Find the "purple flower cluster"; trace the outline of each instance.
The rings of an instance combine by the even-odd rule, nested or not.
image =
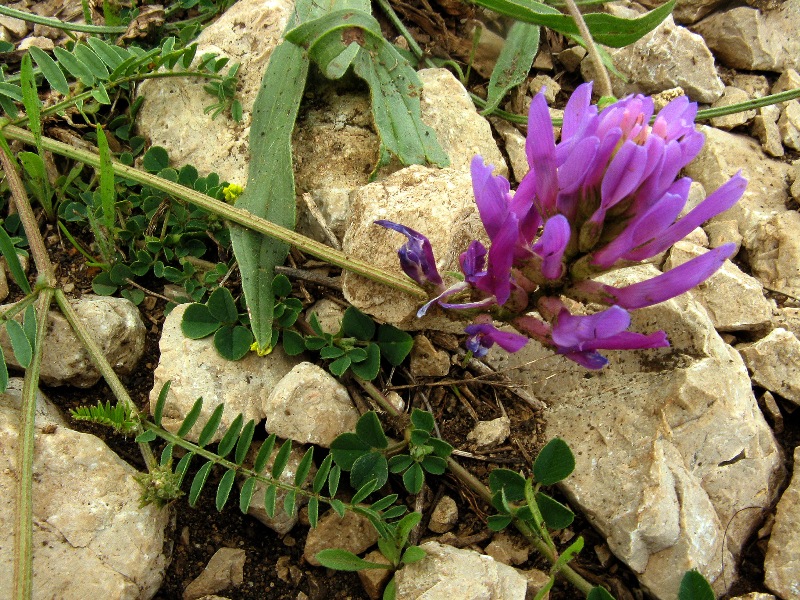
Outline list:
[[[591,83],[578,87],[567,104],[559,143],[555,142],[549,111],[542,92],[531,100],[526,151],[530,170],[513,194],[507,179],[492,174],[493,168],[476,155],[471,164],[473,188],[480,216],[491,244],[488,249],[479,241],[473,241],[459,259],[464,280],[446,288],[437,270],[430,242],[425,236],[402,225],[383,220],[376,223],[404,234],[409,239],[398,252],[403,270],[434,297],[417,313],[422,317],[432,304],[476,314],[474,324],[467,327],[467,348],[480,357],[494,344],[514,353],[532,337],[589,369],[601,368],[608,362],[597,350],[658,348],[669,345],[663,330],[647,335],[627,331],[631,321],[628,310],[649,306],[679,295],[711,276],[735,250],[734,244],[725,244],[650,280],[620,288],[593,281],[594,275],[654,256],[664,251],[708,219],[730,208],[743,194],[747,181],[738,173],[680,219],[692,180],[677,175],[700,152],[704,139],[694,126],[697,105],[683,96],[671,101],[649,124],[654,111],[652,99],[638,95],[627,97],[599,111],[591,102]],[[590,315],[572,315],[564,301],[565,297],[609,305],[607,309]],[[520,333],[503,332],[494,327],[493,320],[512,324]]]

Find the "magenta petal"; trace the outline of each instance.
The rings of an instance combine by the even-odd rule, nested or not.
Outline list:
[[[627,329],[630,324],[630,316],[626,310],[617,306],[613,306],[608,309],[591,315],[572,315],[566,309],[560,312],[553,327],[552,336],[553,341],[559,348],[581,350],[585,349],[583,344],[599,339],[611,337]]]
[[[605,293],[612,297],[616,303],[625,308],[632,309],[647,307],[677,296],[689,290],[710,277],[736,250],[736,244],[730,243],[721,246],[651,279],[622,288],[617,288],[607,285],[602,286]]]
[[[484,269],[487,251],[483,244],[479,240],[474,240],[465,252],[460,255],[459,260],[461,270],[465,277],[465,280],[469,283],[474,284],[476,278]]]
[[[570,154],[566,158],[564,162],[558,169],[558,178],[560,193],[567,194],[573,192],[581,186],[594,160],[599,148],[600,141],[597,137],[592,136],[580,140],[575,143]]]
[[[465,332],[468,336],[465,346],[477,357],[485,356],[489,349],[495,344],[509,352],[516,352],[526,345],[529,340],[526,336],[510,332],[500,331],[491,324],[483,323],[470,325],[465,328]]]
[[[556,150],[551,117],[543,93],[540,92],[532,99],[529,112],[528,127],[528,134],[526,140],[526,153],[530,167],[535,173],[536,195],[546,214],[550,214],[550,207],[554,207],[558,190],[556,155]]]
[[[482,157],[476,155],[471,162],[471,168],[472,182],[475,199],[482,221],[490,239],[494,238],[502,224],[508,211],[508,204],[507,199],[510,189],[508,181],[502,177],[492,175],[493,166],[484,164]]]
[[[642,181],[641,177],[647,163],[647,148],[629,141],[624,143],[612,160],[607,169],[601,185],[601,193],[602,205],[606,210],[612,207],[636,189]]]
[[[609,361],[597,352],[565,352],[567,353],[562,353],[565,357],[588,369],[594,370],[598,370],[606,366]]]
[[[577,87],[568,101],[564,112],[561,138],[562,142],[570,140],[577,133],[581,133],[581,131],[588,121],[596,115],[596,106],[590,106],[592,90],[592,82],[588,82]]]
[[[697,227],[706,221],[730,208],[737,202],[744,192],[748,182],[739,172],[716,190],[681,219],[673,224],[651,242],[629,253],[626,258],[630,260],[642,260],[665,250],[684,237]]]
[[[431,244],[427,237],[420,233],[403,225],[386,220],[377,220],[375,224],[401,233],[408,238],[407,242],[397,251],[403,271],[411,278],[423,287],[430,286],[438,287],[444,285],[436,266]]]
[[[570,238],[570,224],[564,215],[557,215],[546,221],[541,237],[533,247],[533,252],[542,258],[541,272],[547,279],[554,280],[560,278],[563,272],[562,260]]]

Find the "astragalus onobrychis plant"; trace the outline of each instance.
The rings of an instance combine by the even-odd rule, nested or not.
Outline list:
[[[552,121],[542,92],[531,100],[526,148],[530,170],[513,194],[505,177],[492,175],[493,168],[476,155],[471,164],[473,188],[479,213],[491,244],[488,249],[477,239],[460,255],[461,280],[447,287],[437,269],[431,244],[423,234],[388,220],[376,223],[399,232],[409,239],[398,252],[403,270],[433,296],[417,313],[421,317],[434,305],[469,316],[473,322],[465,328],[467,349],[480,358],[495,344],[516,353],[532,338],[588,369],[600,369],[609,362],[598,350],[659,348],[670,345],[664,330],[646,334],[629,331],[631,310],[650,306],[681,294],[707,279],[735,252],[735,244],[727,243],[654,278],[620,288],[593,280],[596,275],[661,254],[708,219],[730,208],[743,194],[747,181],[738,173],[681,218],[692,180],[677,175],[701,150],[704,138],[693,126],[698,106],[684,97],[676,98],[660,111],[650,125],[654,110],[652,99],[640,95],[627,97],[600,110],[591,103],[592,83],[579,86],[566,105],[560,143],[555,143]],[[589,304],[607,305],[606,309],[587,314]],[[499,330],[494,323],[509,324],[519,333]]]

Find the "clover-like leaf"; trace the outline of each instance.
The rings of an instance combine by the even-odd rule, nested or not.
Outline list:
[[[353,362],[350,367],[351,371],[357,376],[367,381],[373,380],[378,375],[380,368],[380,349],[376,344],[370,343],[366,349],[366,357],[363,361],[357,362]]]
[[[362,341],[368,341],[372,339],[375,333],[375,323],[371,318],[354,307],[351,306],[347,308],[342,319],[342,331],[345,337],[353,337]]]
[[[221,325],[220,321],[212,316],[206,304],[192,303],[185,310],[181,323],[181,329],[184,335],[191,339],[200,339],[208,336],[215,332]]]
[[[238,313],[235,302],[231,293],[226,287],[220,287],[212,292],[207,302],[208,309],[212,316],[222,323],[236,323],[238,320]]]
[[[380,349],[382,355],[392,366],[399,366],[408,355],[413,347],[413,338],[406,332],[402,331],[391,325],[384,324],[379,326],[377,334],[376,341]]]
[[[575,467],[575,459],[567,443],[562,438],[554,438],[547,443],[534,461],[533,470],[534,477],[537,482],[543,485],[552,485],[564,479],[571,474]]]
[[[385,435],[381,424],[375,411],[369,411],[360,417],[356,425],[356,433],[361,440],[372,448],[383,449],[388,446],[388,440]]]
[[[379,452],[369,452],[358,457],[353,464],[350,475],[350,480],[353,488],[358,489],[371,481],[375,482],[375,489],[382,487],[386,482],[388,478],[388,468],[386,456]]]
[[[358,435],[349,432],[337,436],[330,445],[330,449],[336,463],[340,468],[347,471],[351,470],[354,463],[361,455],[369,452],[371,448],[369,444],[360,439]]]
[[[546,494],[539,492],[535,496],[536,503],[543,518],[547,526],[551,529],[563,529],[569,526],[574,519],[574,514],[570,509]]]
[[[249,351],[254,339],[253,335],[248,328],[238,325],[237,326],[225,325],[215,332],[213,343],[219,354],[228,360],[235,361],[244,357]]]

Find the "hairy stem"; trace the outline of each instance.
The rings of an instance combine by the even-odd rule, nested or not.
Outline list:
[[[596,45],[579,9],[574,0],[564,0],[565,6],[576,24],[585,44],[594,68],[598,92],[602,96],[613,96],[611,82],[609,76]]]

